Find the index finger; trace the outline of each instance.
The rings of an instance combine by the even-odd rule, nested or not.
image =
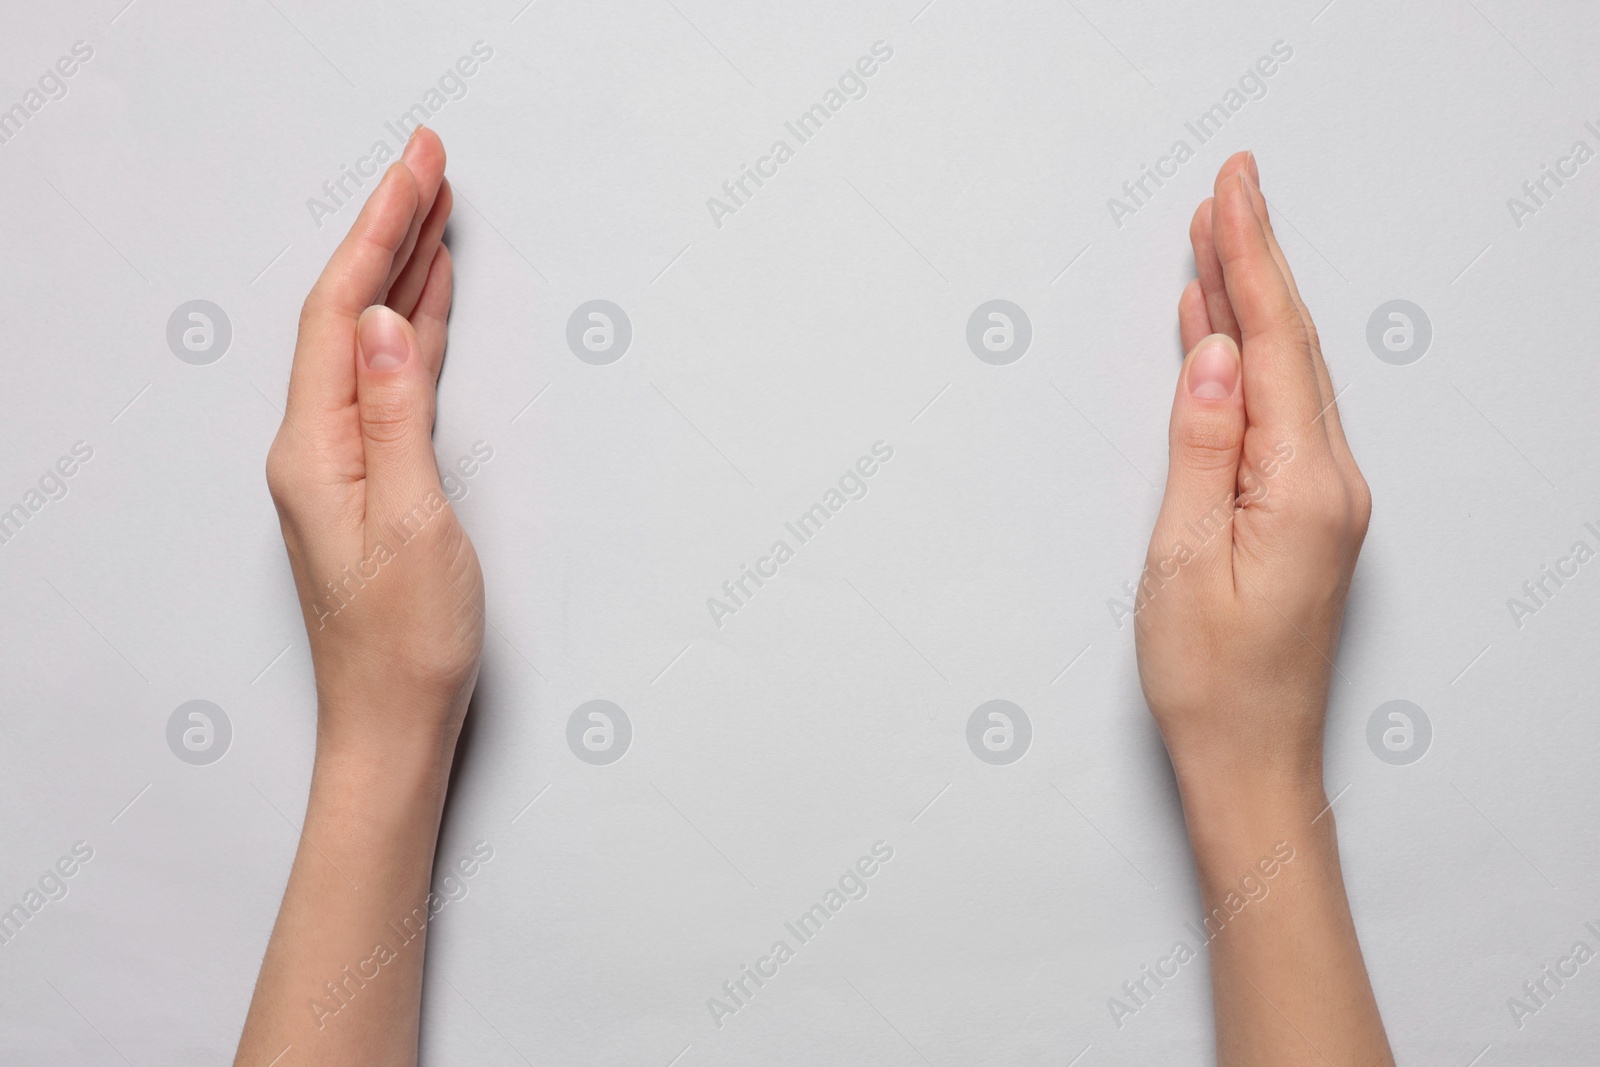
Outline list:
[[[1213,205],[1213,236],[1223,269],[1227,293],[1240,327],[1245,400],[1250,425],[1266,427],[1273,434],[1300,440],[1320,409],[1320,390],[1311,356],[1305,322],[1270,248],[1245,177],[1236,173],[1220,179]],[[1316,433],[1327,442],[1319,426]]]
[[[419,201],[415,179],[408,167],[398,162],[390,166],[329,261],[304,303],[289,387],[288,405],[291,413],[334,409],[354,402],[356,389],[354,351],[356,323],[363,309],[375,303],[390,274],[396,253],[407,238]]]
[[[1299,291],[1298,286],[1280,243],[1276,238],[1269,205],[1260,189],[1258,166],[1252,153],[1248,155],[1245,165],[1249,173],[1255,195],[1252,199],[1262,223],[1269,247],[1287,283],[1290,293],[1298,308],[1306,327],[1310,349],[1319,386],[1319,399],[1322,405],[1321,412],[1329,441],[1340,463],[1349,468],[1355,468],[1355,461],[1342,427],[1342,421],[1337,402],[1338,393],[1334,388],[1313,318]]]

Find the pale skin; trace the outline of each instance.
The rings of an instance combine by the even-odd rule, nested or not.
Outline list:
[[[451,294],[451,260],[440,240],[452,205],[442,143],[420,129],[374,191],[303,305],[284,421],[268,455],[267,472],[310,640],[318,697],[317,749],[304,829],[237,1052],[235,1065],[415,1064],[426,934],[403,920],[426,909],[445,788],[484,646],[483,581],[474,549],[444,497],[430,439]],[[1191,229],[1199,276],[1179,305],[1186,359],[1172,413],[1172,467],[1149,558],[1164,581],[1135,619],[1141,680],[1176,770],[1207,909],[1226,906],[1228,893],[1283,841],[1295,852],[1270,878],[1271,894],[1241,911],[1211,944],[1219,1064],[1393,1064],[1348,910],[1321,773],[1322,726],[1344,601],[1371,504],[1346,444],[1314,331],[1273,235],[1252,158],[1231,158]],[[1220,513],[1220,531],[1199,543],[1187,525]],[[1175,575],[1165,562],[1187,538]]]
[[[452,262],[440,239],[451,207],[443,146],[431,131],[419,130],[380,182],[304,304],[283,422],[268,456],[267,470],[310,640],[318,697],[317,751],[303,833],[238,1048],[236,1065],[407,1064],[416,1062],[424,951],[426,903],[441,812],[455,745],[476,677],[483,644],[483,584],[476,553],[444,497],[431,443],[436,383],[444,357]]]
[[[1169,477],[1149,551],[1135,631],[1141,682],[1175,769],[1207,914],[1218,931],[1210,943],[1218,1063],[1226,1067],[1394,1064],[1347,901],[1322,769],[1324,721],[1347,592],[1371,512],[1370,494],[1346,441],[1318,337],[1275,236],[1253,156],[1242,152],[1226,162],[1190,227],[1197,274],[1180,299],[1180,328],[1186,352],[1171,415]],[[1260,898],[1240,907],[1246,875]]]

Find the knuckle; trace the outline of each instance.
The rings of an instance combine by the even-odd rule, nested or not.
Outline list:
[[[1237,465],[1241,441],[1238,427],[1233,421],[1211,418],[1194,418],[1184,422],[1175,433],[1174,443],[1186,466],[1203,470],[1212,470]]]
[[[302,303],[299,315],[298,325],[302,332],[322,316],[326,305],[317,288],[313,288]]]
[[[361,399],[361,418],[364,436],[369,440],[379,443],[393,443],[409,436],[418,419],[419,405],[415,399],[402,390],[387,389],[363,395]]]
[[[1260,325],[1256,333],[1261,336],[1274,339],[1287,346],[1291,346],[1297,349],[1306,347],[1310,342],[1305,322],[1291,299],[1278,304]]]
[[[1320,337],[1316,325],[1310,314],[1309,309],[1304,306],[1303,301],[1297,300],[1297,312],[1302,322],[1307,341],[1320,361],[1322,358],[1321,354]]]

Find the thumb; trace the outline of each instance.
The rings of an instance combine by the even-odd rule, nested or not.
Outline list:
[[[357,397],[365,459],[368,527],[397,522],[441,489],[432,443],[436,391],[431,374],[420,357],[419,346],[410,323],[387,306],[369,306],[359,317],[356,333]]]
[[[1179,379],[1170,420],[1168,480],[1151,547],[1152,555],[1170,556],[1181,542],[1195,557],[1216,559],[1225,549],[1231,554],[1231,529],[1240,460],[1246,424],[1240,353],[1231,336],[1213,333],[1200,340],[1190,352]]]

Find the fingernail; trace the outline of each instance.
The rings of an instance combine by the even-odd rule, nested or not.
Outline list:
[[[1258,188],[1252,181],[1247,173],[1241,171],[1238,175],[1239,185],[1247,201],[1254,209],[1254,204],[1255,196],[1258,195]]]
[[[420,132],[424,127],[418,125],[413,131],[408,140],[402,154],[401,160],[409,165],[412,161],[415,154]]]
[[[386,306],[372,306],[363,312],[358,322],[357,338],[362,360],[369,371],[391,371],[404,365],[409,357],[409,348],[399,315]]]
[[[1192,397],[1203,399],[1221,399],[1233,396],[1240,377],[1240,359],[1232,339],[1223,334],[1212,334],[1198,343],[1189,363],[1188,386]]]
[[[1252,184],[1259,188],[1260,183],[1258,163],[1254,155],[1253,150],[1247,150],[1247,164],[1246,173],[1250,176],[1250,180]]]

